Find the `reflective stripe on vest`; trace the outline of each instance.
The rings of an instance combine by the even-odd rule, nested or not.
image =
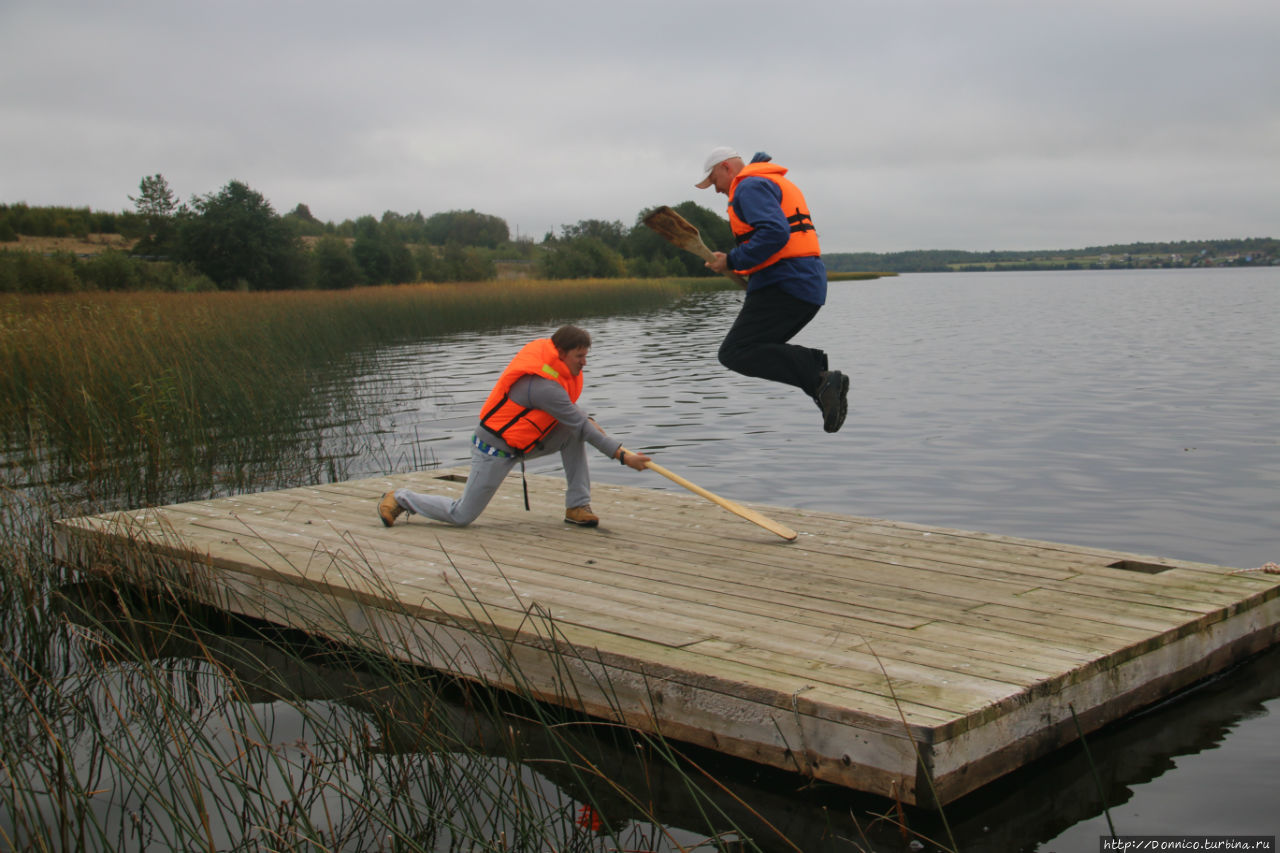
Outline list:
[[[805,199],[799,189],[783,176],[787,170],[770,162],[760,162],[745,165],[730,186],[729,195],[728,216],[731,228],[739,245],[749,241],[756,230],[737,215],[732,202],[739,182],[748,177],[760,177],[771,181],[779,187],[782,196],[780,206],[786,216],[790,232],[789,240],[780,250],[758,265],[737,272],[743,274],[753,273],[784,258],[814,256],[820,255],[819,241]]]

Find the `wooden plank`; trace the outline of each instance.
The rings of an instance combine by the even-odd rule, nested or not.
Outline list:
[[[590,531],[562,524],[563,480],[551,475],[528,476],[532,511],[526,512],[518,476],[505,483],[482,518],[464,530],[416,518],[386,530],[376,518],[376,500],[391,487],[458,496],[466,469],[448,469],[262,493],[58,522],[59,547],[68,551],[106,539],[174,559],[198,592],[212,602],[515,689],[519,681],[538,696],[734,754],[864,790],[927,802],[920,766],[931,772],[945,802],[1075,737],[1067,725],[1066,703],[1072,703],[1094,727],[1280,638],[1280,579],[1231,575],[1227,568],[979,533],[773,507],[754,507],[801,533],[790,545],[707,502],[681,493],[610,485],[592,490],[602,527]]]
[[[483,592],[486,602],[509,606],[532,602],[510,602],[514,593],[536,601],[539,596],[554,596],[557,604],[552,613],[558,622],[593,627],[605,621],[619,634],[671,645],[672,630],[679,632],[679,645],[707,639],[706,624],[719,625],[718,637],[737,644],[742,657],[750,643],[764,638],[764,652],[786,659],[778,666],[806,672],[812,681],[823,668],[822,661],[836,661],[840,665],[827,671],[844,673],[844,681],[832,683],[885,693],[881,664],[891,678],[904,680],[897,697],[904,703],[938,706],[944,691],[956,694],[953,703],[940,706],[953,712],[1009,694],[1017,682],[1046,674],[1016,666],[985,666],[979,661],[954,665],[948,661],[939,665],[948,672],[934,673],[927,661],[912,660],[917,656],[911,647],[886,641],[878,645],[875,657],[865,649],[865,641],[855,634],[841,640],[842,630],[828,638],[817,637],[808,625],[793,626],[775,609],[771,614],[766,603],[739,597],[746,611],[722,607],[732,596],[707,592],[697,601],[681,597],[668,600],[635,586],[625,602],[610,602],[620,577],[612,574],[606,583],[594,577],[602,567],[597,564],[586,571],[570,565],[539,561],[543,569],[531,571],[500,559],[511,554],[511,548],[498,541],[477,554],[450,548],[450,558],[473,592]],[[246,548],[297,560],[296,545],[287,541],[287,531],[262,516],[248,527],[238,519],[212,519],[194,524],[199,529],[235,534],[252,533],[255,540],[244,543]],[[662,626],[633,620],[635,612],[663,611]],[[490,565],[501,570],[502,579],[483,577]],[[770,631],[760,635],[761,620],[770,616]],[[432,589],[438,595],[450,591],[437,586]]]

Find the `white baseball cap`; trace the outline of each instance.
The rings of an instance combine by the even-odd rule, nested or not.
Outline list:
[[[727,160],[741,156],[735,149],[725,146],[721,146],[713,149],[708,155],[704,163],[702,180],[694,185],[699,188],[705,189],[711,185],[711,172],[719,164]]]

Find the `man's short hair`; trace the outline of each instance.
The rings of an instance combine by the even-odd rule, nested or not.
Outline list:
[[[566,353],[579,348],[591,348],[591,338],[588,332],[574,325],[566,325],[561,327],[551,336],[551,340],[558,350]]]

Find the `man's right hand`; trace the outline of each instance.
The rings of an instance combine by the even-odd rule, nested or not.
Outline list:
[[[650,457],[644,454],[631,451],[625,451],[620,449],[619,453],[625,453],[622,459],[624,465],[638,471],[645,470],[647,463],[651,461]]]

